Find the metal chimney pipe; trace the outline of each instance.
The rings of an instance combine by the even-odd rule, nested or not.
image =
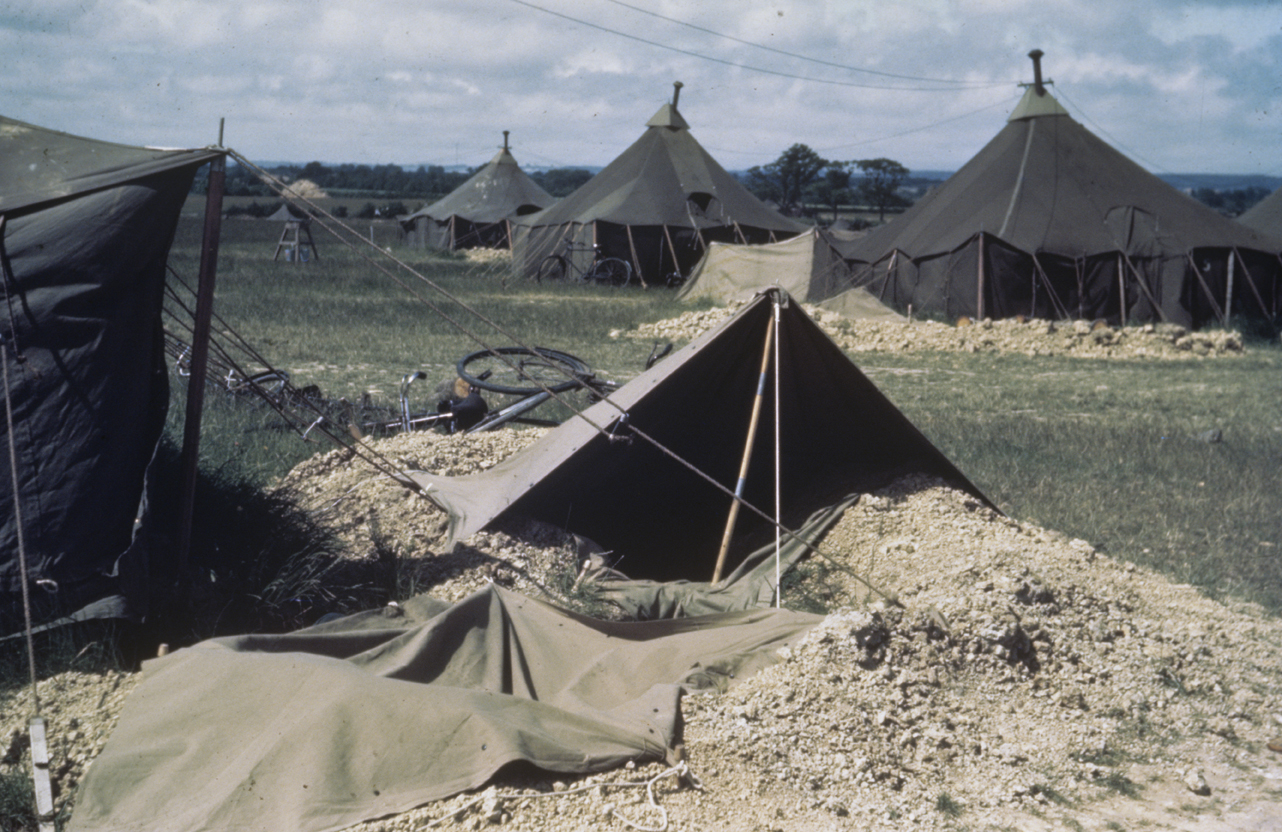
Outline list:
[[[1034,49],[1027,55],[1032,59],[1034,70],[1034,84],[1037,95],[1041,96],[1045,95],[1045,89],[1042,76],[1040,61],[1044,54],[1042,50],[1038,49]]]
[[[504,137],[504,141],[503,150],[508,152],[509,148],[508,138],[510,131],[504,129],[503,133]]]
[[[672,104],[674,110],[677,106],[680,90],[683,86],[683,82],[677,81],[674,84],[674,92]]]

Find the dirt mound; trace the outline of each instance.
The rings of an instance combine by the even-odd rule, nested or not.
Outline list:
[[[359,828],[364,832],[509,825],[522,829],[623,828],[623,821],[648,828],[764,830],[1026,828],[1278,829],[1282,760],[1266,743],[1282,733],[1282,625],[1253,608],[1220,603],[1155,574],[1110,559],[1086,542],[1004,517],[936,481],[910,477],[858,501],[784,589],[785,605],[834,610],[802,642],[780,654],[781,662],[721,694],[700,693],[684,700],[686,760],[704,788],[683,787],[676,773],[655,764],[569,781],[528,774],[503,775],[481,794],[467,794]],[[305,462],[281,485],[343,537],[349,556],[413,563],[415,588],[456,599],[491,579],[533,594],[559,595],[576,561],[572,540],[556,530],[530,523],[475,536],[453,556],[437,552],[443,514],[359,458],[341,450]],[[68,792],[112,725],[132,679],[69,675],[43,682],[60,781]],[[369,444],[402,467],[458,474],[486,468],[535,439],[538,431],[502,431],[470,437],[414,434]],[[19,692],[0,697],[0,739],[22,731]]]
[[[804,305],[805,310],[843,350],[850,352],[1003,352],[1030,355],[1066,355],[1089,358],[1185,359],[1242,355],[1244,347],[1240,334],[1226,330],[1191,332],[1180,326],[1169,324],[1148,324],[1118,328],[1086,321],[1057,322],[1018,319],[984,320],[958,327],[930,321],[908,322],[852,320],[811,305]],[[649,339],[690,340],[733,314],[738,305],[693,311],[668,320],[643,325],[634,330],[612,332],[611,337],[632,337]]]

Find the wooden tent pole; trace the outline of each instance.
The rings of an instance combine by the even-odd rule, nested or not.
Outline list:
[[[763,401],[774,333],[775,320],[772,315],[768,320],[757,390],[753,405],[739,476],[712,578],[713,585],[720,581],[727,553],[744,491]]]
[[[1137,268],[1125,252],[1120,252],[1119,255],[1131,272],[1136,278],[1137,284],[1143,293],[1152,304],[1158,314],[1160,319],[1164,322],[1168,320],[1166,315],[1146,284]]]
[[[216,270],[220,236],[226,156],[219,154],[210,164],[196,302],[193,318],[192,343],[182,446],[180,461],[181,478],[179,535],[176,562],[178,585],[182,594],[186,594],[198,467],[201,420],[205,387]],[[220,147],[222,138],[220,125]]]
[[[1233,256],[1235,255],[1240,264],[1247,284],[1255,298],[1263,314],[1268,317],[1268,309],[1253,280],[1246,263],[1235,245],[1231,250]]]
[[[978,236],[977,313],[977,319],[982,321],[985,317],[985,306],[984,302],[985,286],[984,249],[984,235],[981,231]]]
[[[1124,282],[1125,274],[1122,259],[1122,254],[1119,250],[1116,267],[1117,266],[1119,293],[1121,326],[1127,326],[1126,296]]]
[[[1210,287],[1196,264],[1191,251],[1185,253],[1192,269],[1207,298],[1211,305],[1214,313],[1221,322],[1222,325],[1227,326],[1227,319],[1216,300]]]
[[[649,288],[641,269],[635,243],[630,224],[624,226],[626,232],[632,259],[632,265],[636,272],[637,277],[643,288]]]
[[[680,272],[680,265],[676,248],[673,239],[671,238],[670,231],[666,223],[663,228],[666,241],[673,259],[673,272]]]
[[[1226,319],[1231,316],[1233,295],[1234,269],[1234,259],[1231,252],[1227,259],[1226,293],[1225,306],[1224,305]]]

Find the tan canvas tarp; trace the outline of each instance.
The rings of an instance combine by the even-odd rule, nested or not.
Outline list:
[[[813,303],[832,297],[850,285],[849,270],[823,230],[812,229],[806,233],[782,242],[754,245],[715,242],[710,245],[678,294],[682,300],[712,299],[721,302],[748,300],[760,290],[777,285],[796,300]]]
[[[881,302],[864,287],[853,287],[818,303],[820,308],[853,320],[867,320],[897,322],[906,322],[907,318]]]
[[[75,832],[183,832],[239,830],[323,832],[399,812],[484,783],[504,765],[523,760],[551,772],[590,772],[619,766],[631,759],[673,759],[682,690],[719,686],[773,662],[777,649],[799,638],[819,617],[781,609],[642,623],[611,623],[587,619],[496,587],[449,607],[426,598],[406,603],[399,618],[378,611],[283,636],[249,636],[212,640],[145,664],[143,680],[129,699],[113,736],[86,775],[69,828]]]
[[[1254,230],[1282,239],[1282,188],[1274,192],[1238,217],[1238,222]]]

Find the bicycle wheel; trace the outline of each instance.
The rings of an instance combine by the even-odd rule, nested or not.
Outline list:
[[[458,361],[456,368],[459,377],[478,388],[494,392],[515,395],[532,395],[543,391],[544,387],[554,392],[563,392],[582,386],[581,378],[590,375],[591,371],[585,362],[569,354],[547,348],[499,347],[491,350],[482,350],[468,354]]]
[[[553,281],[563,281],[568,275],[568,266],[566,261],[562,256],[553,254],[547,257],[541,262],[535,274],[536,282]]]
[[[615,286],[623,286],[630,282],[631,274],[631,267],[627,262],[619,258],[605,258],[594,264],[591,276],[592,280],[597,283]]]

